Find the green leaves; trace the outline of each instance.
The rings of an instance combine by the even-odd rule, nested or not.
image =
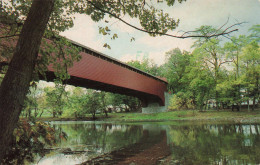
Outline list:
[[[111,35],[110,31],[111,31],[107,26],[106,27],[102,28],[104,27],[99,27],[99,34],[106,35]],[[118,38],[118,36],[115,32],[111,38],[111,40],[114,40]],[[111,49],[111,46],[106,43],[102,46],[106,48]]]
[[[110,45],[109,45],[106,43],[102,46],[109,49],[111,49]]]
[[[40,156],[38,155],[43,156],[45,155],[45,151],[44,149],[48,146],[52,146],[56,144],[57,139],[55,134],[55,130],[49,124],[42,122],[34,122],[34,123],[24,120],[18,122],[17,126],[13,132],[13,140],[10,147],[13,149],[6,153],[6,157],[3,161],[4,164],[13,164],[10,162],[16,162],[20,164],[24,164],[24,160],[26,160],[30,162],[33,162],[35,157]]]
[[[40,52],[41,56],[37,59],[37,64],[35,68],[35,72],[40,74],[44,76],[46,71],[49,69],[47,67],[51,65],[54,70],[54,71],[56,78],[62,81],[66,80],[70,78],[70,76],[67,71],[70,67],[72,67],[74,62],[80,60],[81,58],[80,53],[81,49],[77,47],[72,45],[66,38],[60,37],[53,37],[55,38],[51,41],[45,38],[42,42],[42,46],[40,50]],[[51,34],[46,34],[49,35]]]
[[[99,27],[99,34],[106,35],[110,35],[110,29],[106,26],[105,28],[101,27]]]
[[[44,107],[48,109],[50,114],[55,118],[56,117],[60,117],[62,116],[66,101],[67,97],[66,97],[68,93],[65,90],[65,85],[58,81],[56,81],[55,84],[55,88],[50,87],[46,87],[45,86],[44,91],[46,95],[46,97],[47,107]]]

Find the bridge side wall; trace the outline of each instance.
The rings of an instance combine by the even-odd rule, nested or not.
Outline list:
[[[84,80],[88,80],[102,84],[104,88],[112,86],[111,91],[119,87],[118,90],[124,89],[122,92],[115,91],[122,94],[126,91],[130,91],[132,95],[134,95],[142,100],[148,104],[152,100],[160,103],[160,105],[164,105],[164,92],[167,91],[167,84],[164,82],[155,79],[146,75],[141,74],[133,70],[124,67],[110,61],[102,59],[102,54],[100,57],[94,56],[85,52],[81,52],[82,58],[79,62],[75,62],[73,67],[68,70],[70,75],[76,79],[73,80],[75,83],[77,78]],[[14,47],[17,39],[16,37],[9,41],[1,40],[2,43],[5,42],[7,46]],[[8,63],[10,59],[0,59],[0,62],[7,62]],[[50,74],[53,70],[51,66],[48,67]],[[81,86],[88,87],[87,82],[85,86],[81,84]],[[93,86],[100,86],[98,85],[92,85]],[[49,39],[48,42],[52,42]],[[72,84],[75,85],[76,83]]]
[[[164,93],[167,89],[167,84],[163,82],[139,73],[114,63],[110,62],[98,57],[88,54],[84,52],[81,52],[82,58],[79,62],[74,63],[73,67],[68,69],[68,73],[72,76],[80,78],[112,85],[132,90],[138,91],[149,94],[152,96],[157,97],[161,100],[160,105],[164,105]],[[51,67],[47,68],[52,71]]]

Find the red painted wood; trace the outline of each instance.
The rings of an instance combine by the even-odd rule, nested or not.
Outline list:
[[[140,98],[148,102],[151,98],[156,100],[160,99],[160,104],[164,106],[164,92],[167,91],[167,82],[164,80],[161,81],[153,77],[142,74],[134,69],[132,70],[126,67],[116,64],[119,61],[114,60],[115,64],[109,56],[109,61],[105,60],[93,55],[83,52],[81,52],[82,58],[79,62],[75,62],[73,66],[68,71],[71,76],[75,78],[79,78],[81,80],[75,79],[73,80],[72,85],[78,85],[77,81],[86,80],[91,80],[91,84],[87,81],[85,85],[81,83],[85,83],[85,81],[80,81],[80,86],[89,87],[90,85],[96,89],[100,87],[98,83],[103,84],[102,89],[111,88],[107,91],[114,92],[112,91],[119,92],[120,89],[120,94],[130,94]],[[2,45],[1,49],[4,49],[4,47],[15,47],[17,37],[4,40],[0,40]],[[2,58],[0,55],[0,63],[3,63],[11,61],[7,58]],[[49,81],[52,81],[54,77],[50,75]],[[47,68],[51,71],[53,71],[52,67],[50,66]],[[76,43],[72,42],[76,45],[82,47]],[[96,53],[103,57],[104,55]],[[97,83],[98,85],[94,86],[96,85],[92,83]],[[49,39],[47,42],[51,42]],[[2,26],[0,23],[0,27]]]
[[[112,85],[137,91],[143,92],[148,94],[158,96],[164,103],[164,92],[167,91],[167,84],[163,82],[147,76],[136,72],[129,69],[97,57],[86,53],[85,52],[81,52],[82,59],[78,62],[74,63],[73,67],[68,69],[68,73],[72,76],[76,77],[81,78]],[[51,71],[53,71],[52,67],[47,68]]]

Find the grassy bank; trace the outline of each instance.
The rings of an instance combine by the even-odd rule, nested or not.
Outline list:
[[[198,120],[199,121],[205,121],[209,120],[214,121],[224,121],[245,122],[260,122],[260,112],[259,110],[251,112],[245,111],[236,112],[228,111],[209,111],[203,112],[187,110],[182,110],[184,111],[177,111],[165,112],[149,114],[135,113],[114,113],[110,114],[107,118],[102,115],[97,115],[97,120],[106,121],[121,121],[128,122],[149,121],[180,121],[178,120],[194,121]],[[90,115],[85,118],[78,119],[74,118],[52,118],[50,117],[46,118],[42,118],[39,120],[52,121],[57,121],[61,120],[63,121],[88,120],[92,120]]]
[[[169,112],[165,112],[152,114],[130,113],[112,114],[111,113],[110,118],[106,119],[107,120],[128,121],[164,121],[185,120],[211,120],[236,121],[240,122],[245,121],[259,121],[260,123],[260,111],[249,112],[245,111],[240,112],[220,111],[208,111],[204,112],[194,111],[173,111]]]

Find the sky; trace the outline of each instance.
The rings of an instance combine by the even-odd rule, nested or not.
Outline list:
[[[178,39],[165,36],[155,37],[151,37],[147,34],[136,30],[115,19],[108,19],[110,23],[105,23],[105,21],[93,22],[89,16],[77,14],[75,16],[74,27],[60,34],[68,38],[100,52],[124,62],[135,60],[141,60],[146,57],[152,60],[159,65],[163,64],[165,61],[165,53],[175,48],[179,48],[182,50],[192,51],[191,47],[194,40],[190,38],[186,39]],[[170,7],[163,4],[152,3],[158,8],[159,8],[170,14],[172,18],[180,19],[180,23],[176,30],[168,33],[173,34],[181,34],[182,31],[191,31],[203,25],[208,25],[216,27],[220,27],[229,20],[227,26],[240,22],[247,22],[237,27],[240,31],[232,33],[232,35],[248,34],[248,29],[253,25],[260,24],[260,0],[188,0],[180,4],[178,3]],[[104,36],[99,33],[99,26],[109,26],[113,33],[117,33],[118,37],[116,40],[110,40],[111,36]],[[128,22],[139,27],[141,27],[137,19],[131,19],[126,16],[123,18]],[[111,50],[102,46],[107,43],[111,46]],[[130,41],[133,36],[136,41]]]

